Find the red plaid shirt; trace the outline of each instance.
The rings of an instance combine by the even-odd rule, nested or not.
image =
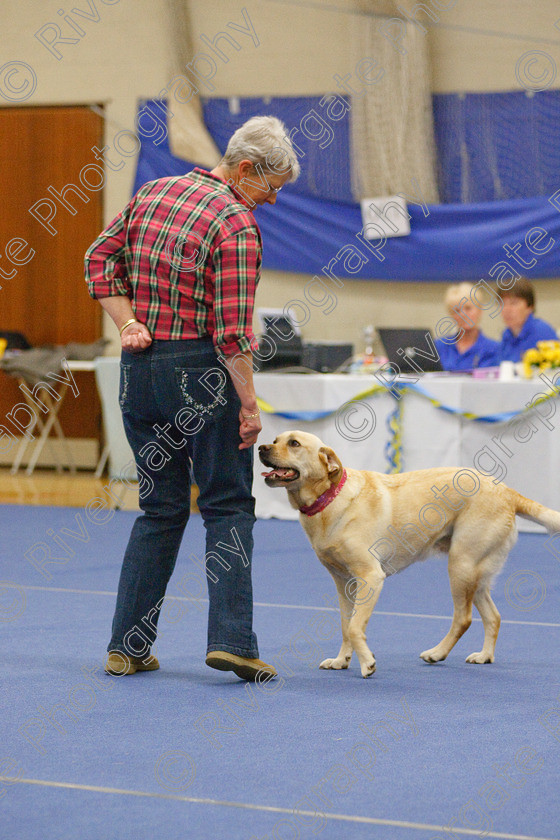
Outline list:
[[[230,355],[250,349],[255,338],[252,329],[254,297],[260,274],[262,251],[261,234],[252,213],[235,195],[225,182],[206,171],[197,168],[184,176],[159,179],[145,184],[126,207],[109,225],[89,248],[85,258],[85,273],[90,295],[94,298],[127,295],[131,300],[135,316],[148,327],[155,339],[194,339],[210,335],[218,352]]]

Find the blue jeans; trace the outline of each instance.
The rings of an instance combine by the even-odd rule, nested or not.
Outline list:
[[[206,551],[205,564],[209,597],[208,651],[221,650],[249,658],[258,658],[257,638],[252,629],[253,602],[251,572],[255,499],[252,495],[253,448],[239,450],[240,439],[238,415],[241,405],[228,372],[219,363],[210,338],[194,340],[154,340],[148,349],[138,354],[121,353],[120,401],[126,434],[135,457],[140,479],[140,506],[143,512],[134,523],[122,565],[111,641],[108,648],[144,658],[157,637],[157,624],[168,581],[172,574],[190,511],[190,462],[200,493],[198,502],[206,530]]]

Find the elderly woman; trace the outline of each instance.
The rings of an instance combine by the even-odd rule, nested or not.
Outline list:
[[[273,205],[284,183],[297,179],[300,168],[284,124],[272,117],[253,117],[235,132],[221,161],[210,172],[197,167],[185,175],[159,179],[146,184],[87,250],[86,273],[90,295],[97,299],[118,327],[122,345],[120,401],[125,429],[141,477],[140,502],[143,514],[135,521],[123,561],[106,670],[114,676],[158,669],[160,664],[150,651],[157,635],[157,622],[190,513],[190,463],[200,492],[199,505],[206,531],[206,570],[209,594],[207,665],[251,681],[275,676],[276,670],[259,659],[257,640],[252,628],[253,608],[251,574],[254,516],[252,449],[261,427],[253,380],[252,348],[255,340],[252,330],[254,297],[261,266],[261,235],[252,210],[265,204]]]
[[[524,278],[519,278],[511,289],[499,293],[503,303],[502,317],[506,327],[502,335],[502,341],[500,347],[500,358],[504,361],[519,362],[526,350],[536,347],[538,341],[545,340],[557,340],[557,334],[555,329],[545,321],[534,316],[535,302],[534,290],[530,281]]]
[[[473,288],[472,284],[464,282],[448,287],[444,300],[449,315],[455,322],[457,326],[457,332],[444,338],[438,339],[435,343],[444,370],[453,371],[466,371],[474,368],[496,366],[500,361],[499,350],[500,344],[484,336],[478,325],[483,311],[472,301],[471,293]]]

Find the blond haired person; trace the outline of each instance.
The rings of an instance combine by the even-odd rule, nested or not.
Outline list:
[[[435,343],[443,368],[449,371],[467,371],[481,367],[487,367],[499,365],[499,343],[488,338],[482,333],[478,325],[483,311],[472,301],[471,293],[474,286],[466,281],[449,287],[445,295],[444,302],[449,315],[455,322],[458,330],[445,338],[438,339]]]

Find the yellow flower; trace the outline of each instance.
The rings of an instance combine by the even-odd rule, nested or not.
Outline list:
[[[536,348],[531,348],[524,353],[523,359],[523,363],[528,365],[540,363],[541,359],[541,353]]]

